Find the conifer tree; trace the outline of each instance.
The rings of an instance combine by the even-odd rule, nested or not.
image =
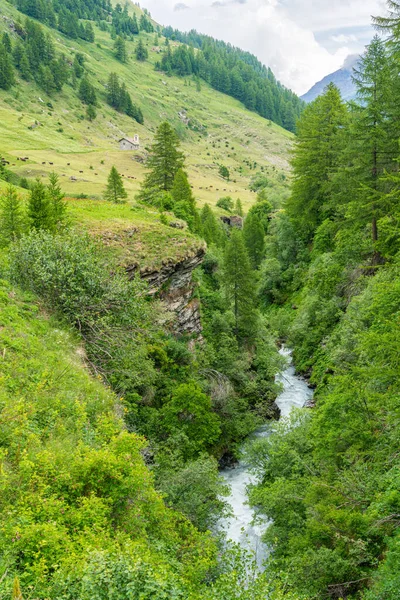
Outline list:
[[[195,200],[190,186],[186,172],[182,169],[179,169],[176,174],[171,192],[174,203],[173,211],[176,216],[184,220],[188,223],[190,231],[195,232],[199,232],[200,226],[200,221],[196,206]]]
[[[24,48],[20,58],[19,65],[19,70],[23,79],[27,81],[31,80],[31,73],[30,66],[27,54],[25,50]]]
[[[115,41],[114,46],[114,53],[116,58],[121,62],[126,63],[128,58],[127,55],[126,44],[124,39],[120,36],[118,36]]]
[[[2,245],[6,245],[20,237],[24,230],[24,219],[21,200],[13,186],[9,185],[0,199],[0,241]]]
[[[73,70],[77,78],[81,78],[84,72],[84,57],[81,53],[77,53],[74,57],[73,66]]]
[[[143,200],[151,203],[152,197],[162,192],[171,191],[174,183],[175,176],[179,169],[183,168],[184,162],[184,158],[182,153],[179,149],[180,143],[177,135],[168,122],[164,122],[159,126],[155,135],[155,140],[150,150],[150,156],[148,162],[149,171],[143,183],[139,198]]]
[[[259,267],[263,258],[265,246],[264,229],[259,219],[256,214],[250,211],[244,222],[243,235],[246,246],[252,266],[255,270]]]
[[[97,115],[97,113],[95,108],[92,103],[87,106],[86,112],[86,116],[89,121],[92,121],[96,119]]]
[[[238,215],[242,217],[244,216],[242,203],[240,199],[241,198],[237,198],[235,205],[235,213]]]
[[[230,173],[227,167],[223,165],[222,164],[219,168],[219,173],[221,177],[227,180],[229,180],[230,176]]]
[[[106,189],[104,194],[104,198],[109,201],[116,203],[124,203],[128,195],[124,187],[121,175],[118,172],[115,166],[113,166],[108,177],[108,181]]]
[[[90,105],[96,105],[96,94],[94,86],[89,82],[86,76],[81,79],[79,87],[78,96],[85,104]]]
[[[130,94],[126,91],[125,111],[127,115],[136,120],[139,124],[143,124],[144,122],[144,117],[141,108],[135,104],[133,104]]]
[[[12,46],[10,37],[8,33],[6,32],[4,32],[1,39],[1,42],[4,47],[9,55],[12,51]]]
[[[12,64],[11,55],[8,53],[4,44],[0,44],[0,89],[9,90],[15,82],[13,65]]]
[[[47,190],[44,184],[37,178],[32,187],[28,203],[28,215],[30,222],[31,228],[38,230],[44,229],[45,230],[51,230],[53,225],[52,208],[48,196]]]
[[[378,219],[392,211],[381,198],[387,186],[384,176],[385,172],[397,170],[398,139],[400,132],[396,119],[391,118],[392,94],[392,79],[390,65],[384,44],[379,37],[375,36],[354,71],[354,81],[356,85],[359,105],[355,110],[350,133],[349,145],[351,150],[352,168],[352,175],[357,179],[349,212],[360,223],[370,223],[374,250],[378,241]]]
[[[147,48],[144,46],[142,39],[139,39],[138,43],[136,47],[135,54],[137,60],[143,62],[148,59],[148,52]]]
[[[121,100],[121,90],[119,82],[118,77],[115,73],[110,73],[108,80],[107,87],[107,100],[110,105],[114,108],[118,110],[120,108]]]
[[[200,215],[202,227],[202,233],[204,238],[208,245],[214,244],[219,247],[223,245],[223,232],[221,227],[216,218],[214,213],[208,204],[205,204],[202,210]]]
[[[56,229],[65,224],[67,215],[67,204],[64,199],[64,195],[59,184],[59,176],[54,172],[49,175],[49,183],[47,187],[48,196],[50,204],[51,214],[53,224],[53,228]]]
[[[243,238],[242,231],[235,229],[231,232],[231,237],[226,246],[224,262],[224,287],[227,298],[232,306],[235,322],[235,335],[239,341],[251,341],[254,337],[256,333],[257,322],[256,299],[256,286],[254,274],[252,270],[249,258]]]
[[[342,150],[342,132],[347,117],[346,108],[342,101],[338,88],[332,83],[326,87],[323,95],[306,107],[298,124],[298,135],[292,161],[294,177],[291,196],[287,203],[287,211],[301,236],[307,241],[311,239],[315,230],[332,212],[335,208],[332,197],[332,180],[339,167]]]

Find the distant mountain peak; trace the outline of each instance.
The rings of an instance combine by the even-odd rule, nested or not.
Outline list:
[[[308,92],[300,98],[309,104],[324,92],[323,91],[329,83],[333,83],[338,87],[341,92],[343,99],[347,101],[354,99],[356,95],[356,90],[355,85],[352,79],[353,68],[356,66],[359,60],[359,55],[353,54],[347,57],[342,67],[333,73],[326,76],[320,81],[315,84]]]

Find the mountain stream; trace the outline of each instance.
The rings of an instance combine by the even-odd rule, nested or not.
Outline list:
[[[256,477],[249,472],[249,467],[244,461],[240,461],[235,467],[222,470],[221,474],[230,487],[231,491],[228,502],[231,507],[233,515],[229,518],[224,519],[220,526],[226,533],[227,539],[240,544],[244,548],[253,553],[260,568],[268,555],[268,549],[262,541],[262,535],[268,525],[265,521],[261,525],[254,523],[255,514],[252,508],[248,505],[247,490],[248,485],[256,482]],[[313,391],[304,380],[297,376],[292,362],[291,351],[283,347],[279,352],[288,359],[288,367],[276,377],[276,381],[282,384],[283,390],[276,401],[281,413],[281,418],[286,418],[294,407],[301,408],[313,399]],[[269,422],[254,433],[252,438],[269,436],[273,427],[273,422]]]

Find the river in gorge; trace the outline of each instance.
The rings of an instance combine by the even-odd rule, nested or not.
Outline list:
[[[221,474],[230,487],[231,491],[227,500],[232,509],[232,517],[223,520],[221,526],[226,533],[227,539],[240,544],[244,548],[253,553],[260,568],[268,553],[268,549],[262,541],[262,535],[268,525],[265,520],[260,524],[254,523],[255,512],[247,503],[247,488],[249,484],[256,482],[256,477],[249,471],[249,466],[243,459],[235,467],[222,470]],[[283,347],[280,352],[288,361],[288,367],[276,377],[276,381],[282,385],[283,389],[276,402],[281,412],[281,418],[286,418],[294,407],[301,408],[313,399],[313,391],[304,380],[297,376],[292,362],[291,351]],[[253,433],[252,438],[266,437],[270,434],[274,422],[270,422]]]

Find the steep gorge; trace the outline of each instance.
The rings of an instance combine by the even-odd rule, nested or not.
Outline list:
[[[200,303],[196,295],[196,284],[193,280],[193,271],[202,264],[206,251],[206,243],[199,243],[198,247],[189,249],[187,254],[184,258],[163,260],[161,267],[157,268],[146,266],[141,268],[136,265],[126,267],[126,271],[131,279],[139,272],[141,278],[149,284],[148,292],[150,296],[159,298],[165,306],[166,310],[174,315],[172,326],[173,331],[178,334],[192,334],[199,335],[202,330],[200,315]]]

